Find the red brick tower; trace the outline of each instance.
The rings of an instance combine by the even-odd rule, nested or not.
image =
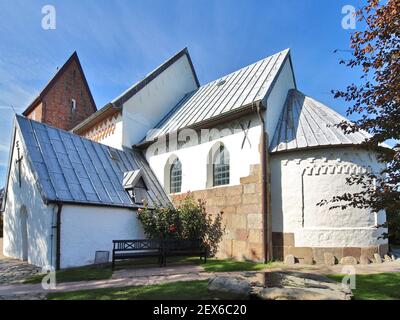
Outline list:
[[[56,74],[45,87],[41,92],[22,114],[28,118],[48,124],[68,131],[87,118],[96,111],[96,107],[77,54],[75,51],[62,67],[58,70]]]

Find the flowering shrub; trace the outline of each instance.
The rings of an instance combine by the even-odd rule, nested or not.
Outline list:
[[[179,206],[175,208],[171,206],[166,208],[156,207],[150,210],[146,205],[144,209],[138,209],[138,218],[142,223],[146,236],[151,239],[201,239],[208,248],[209,254],[212,256],[217,252],[218,245],[222,238],[224,231],[222,224],[222,213],[217,214],[214,218],[206,212],[205,202],[201,200],[195,200],[192,194],[189,193]]]

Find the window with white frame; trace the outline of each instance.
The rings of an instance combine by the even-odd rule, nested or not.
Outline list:
[[[181,192],[182,178],[182,167],[181,163],[179,159],[175,159],[171,166],[170,171],[170,193],[177,193]]]
[[[225,146],[221,144],[216,152],[214,156],[213,167],[213,186],[216,186],[225,185],[229,184],[230,178],[230,174],[229,153]]]

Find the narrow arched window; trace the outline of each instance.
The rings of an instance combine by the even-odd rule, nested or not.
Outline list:
[[[229,158],[229,154],[228,150],[223,146],[225,145],[220,145],[214,156],[213,169],[213,185],[216,186],[224,185],[229,184],[230,172]]]
[[[182,178],[182,168],[181,163],[179,159],[175,159],[170,169],[170,193],[177,193],[181,192]]]

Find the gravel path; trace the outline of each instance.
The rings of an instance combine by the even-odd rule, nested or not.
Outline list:
[[[37,267],[26,262],[14,259],[6,258],[8,257],[3,256],[2,251],[3,253],[2,246],[2,238],[0,238],[0,285],[4,285],[17,283],[21,283],[26,279],[39,272],[41,269]]]

